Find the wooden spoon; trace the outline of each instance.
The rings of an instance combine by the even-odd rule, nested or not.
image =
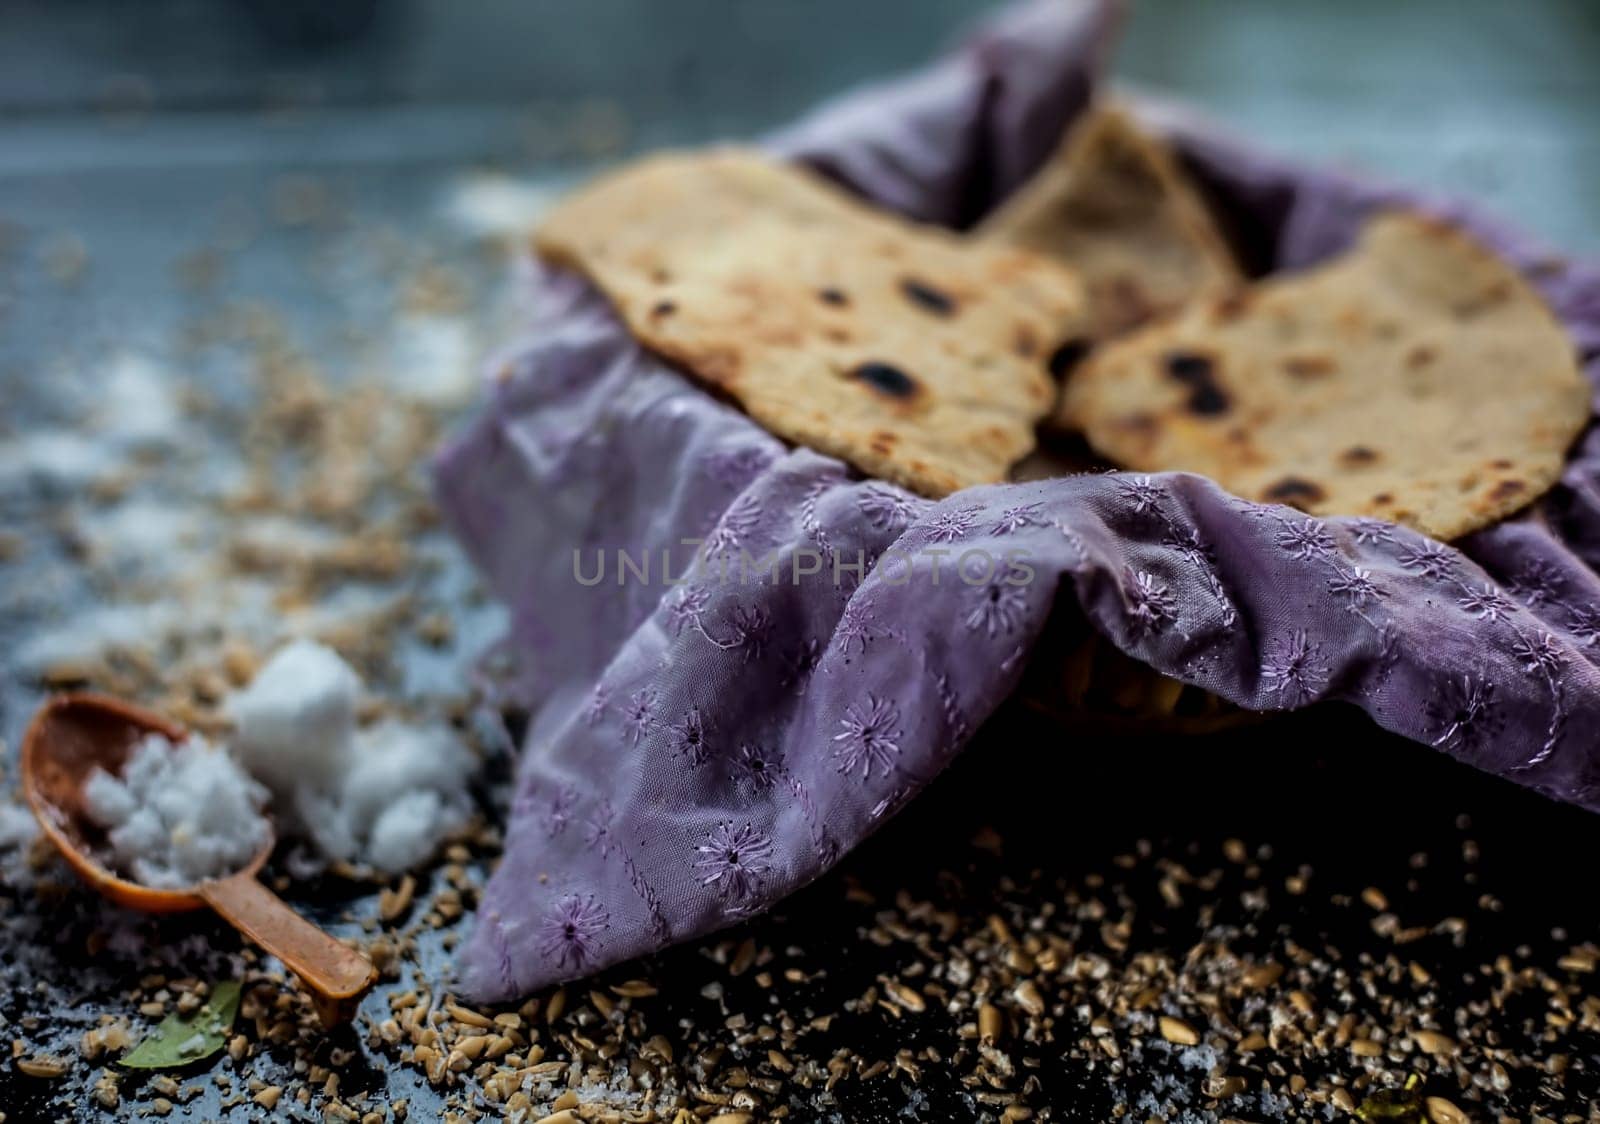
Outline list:
[[[304,982],[325,1027],[348,1020],[377,977],[370,961],[301,917],[255,877],[274,848],[273,834],[243,868],[232,874],[180,889],[153,889],[117,876],[97,859],[92,841],[104,836],[85,816],[83,786],[96,766],[119,776],[133,747],[152,732],[178,743],[188,736],[183,728],[158,715],[112,698],[87,694],[57,695],[41,707],[27,730],[21,750],[21,780],[28,801],[43,830],[78,874],[96,890],[120,906],[159,914],[209,907],[236,929],[287,965]]]

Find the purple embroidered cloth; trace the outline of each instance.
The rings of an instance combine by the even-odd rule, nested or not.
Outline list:
[[[490,882],[463,963],[463,987],[479,1000],[503,1000],[705,932],[761,909],[817,876],[934,778],[1014,687],[1060,593],[1122,651],[1250,709],[1290,709],[1333,698],[1359,705],[1381,726],[1555,797],[1600,810],[1600,577],[1600,436],[1587,432],[1560,485],[1527,514],[1450,547],[1373,519],[1323,519],[1247,502],[1192,474],[1099,474],[972,489],[933,504],[773,437],[638,349],[597,294],[573,276],[529,266],[529,335],[497,368],[487,409],[438,459],[438,491],[452,527],[512,613],[512,636],[536,715],[523,754],[503,861]],[[1112,5],[1048,0],[1011,9],[930,71],[827,107],[772,143],[884,205],[949,225],[967,225],[1035,169],[1085,102],[1113,14]],[[1281,162],[1170,110],[1152,109],[1263,267],[1301,266],[1341,248],[1373,207],[1401,201],[1449,212],[1528,272],[1570,329],[1591,378],[1600,378],[1600,270],[1557,260],[1467,209]],[[683,578],[698,548],[711,563],[685,582]],[[740,581],[740,551],[756,563]],[[781,580],[756,568],[772,558]]]

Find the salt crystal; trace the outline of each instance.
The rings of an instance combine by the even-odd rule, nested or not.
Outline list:
[[[9,443],[0,457],[0,485],[31,485],[49,488],[65,488],[83,485],[109,473],[116,465],[117,459],[104,443],[72,430],[45,429],[31,432]]]
[[[27,806],[7,800],[0,800],[0,851],[24,848],[32,843],[38,831],[37,822]]]
[[[459,226],[480,237],[514,239],[531,231],[561,192],[561,186],[552,182],[536,184],[493,173],[474,173],[462,177],[454,184],[445,206],[446,214]]]
[[[427,791],[448,795],[461,791],[473,763],[453,731],[443,726],[411,726],[390,720],[361,733],[345,784],[345,805],[353,820],[364,825],[373,824],[384,810],[409,793]]]
[[[268,840],[271,828],[261,810],[269,795],[226,754],[197,736],[176,744],[154,733],[135,745],[119,777],[96,767],[84,785],[84,809],[89,819],[106,830],[111,862],[117,870],[152,888],[177,889],[231,873],[244,866]]]
[[[405,870],[426,861],[432,854],[441,835],[452,826],[460,827],[460,817],[453,817],[446,823],[447,811],[438,792],[424,790],[405,794],[382,811],[374,821],[368,834],[367,857],[374,867],[391,871]]]
[[[96,564],[123,574],[155,572],[171,569],[175,560],[183,556],[183,548],[195,545],[200,533],[200,521],[193,511],[172,504],[135,499],[79,520],[78,527]]]
[[[174,393],[174,380],[168,371],[144,356],[124,351],[111,357],[107,371],[94,390],[101,407],[98,412],[101,430],[108,437],[132,448],[160,447],[175,443],[180,436],[183,424],[182,414]]]
[[[231,696],[227,709],[237,728],[232,750],[248,771],[283,796],[304,785],[329,786],[346,772],[360,686],[357,676],[332,649],[320,644],[305,640],[292,642],[273,656],[246,689]]]
[[[471,815],[467,787],[476,763],[453,729],[443,725],[413,725],[391,720],[357,733],[353,714],[361,686],[356,675],[331,649],[301,640],[276,653],[251,684],[228,701],[236,726],[235,754],[251,773],[274,788],[287,826],[310,841],[327,859],[364,863],[392,873],[408,869],[430,859],[442,840],[459,831]]]
[[[176,622],[178,614],[172,605],[151,603],[109,605],[83,608],[59,627],[42,629],[29,636],[14,653],[15,664],[25,674],[39,675],[55,664],[93,662],[115,650],[150,647],[160,641]]]
[[[450,406],[464,401],[477,386],[476,343],[466,322],[456,318],[430,315],[409,317],[395,325],[389,337],[389,357],[384,369],[385,379],[402,395],[434,406]]]

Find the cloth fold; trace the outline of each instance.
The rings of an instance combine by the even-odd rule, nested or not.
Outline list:
[[[819,875],[932,780],[1013,689],[1061,597],[1120,649],[1162,672],[1255,710],[1293,709],[1331,698],[1361,706],[1379,725],[1550,795],[1600,811],[1599,581],[1592,567],[1600,547],[1600,437],[1587,433],[1558,488],[1525,515],[1451,547],[1374,519],[1322,519],[1245,501],[1192,474],[1100,474],[971,489],[934,504],[804,449],[790,449],[635,346],[598,294],[575,276],[530,265],[528,338],[496,365],[487,409],[440,454],[436,480],[445,516],[511,614],[525,703],[537,709],[520,767],[503,860],[490,882],[462,961],[464,990],[477,1000],[503,1000],[714,929],[761,909]],[[881,204],[955,227],[971,223],[1042,162],[1090,93],[1117,6],[1042,0],[1010,9],[930,70],[828,106],[771,142]],[[1555,258],[1469,209],[1271,158],[1172,107],[1145,106],[1145,116],[1170,137],[1264,266],[1294,267],[1336,252],[1373,208],[1402,202],[1444,212],[1469,226],[1533,277],[1571,331],[1592,380],[1600,378],[1600,271]]]

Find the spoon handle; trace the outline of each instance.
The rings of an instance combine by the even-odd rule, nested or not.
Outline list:
[[[199,895],[233,927],[288,966],[311,991],[318,1014],[326,1026],[350,1019],[356,1006],[377,976],[369,960],[303,918],[252,875],[237,875],[198,886]]]

